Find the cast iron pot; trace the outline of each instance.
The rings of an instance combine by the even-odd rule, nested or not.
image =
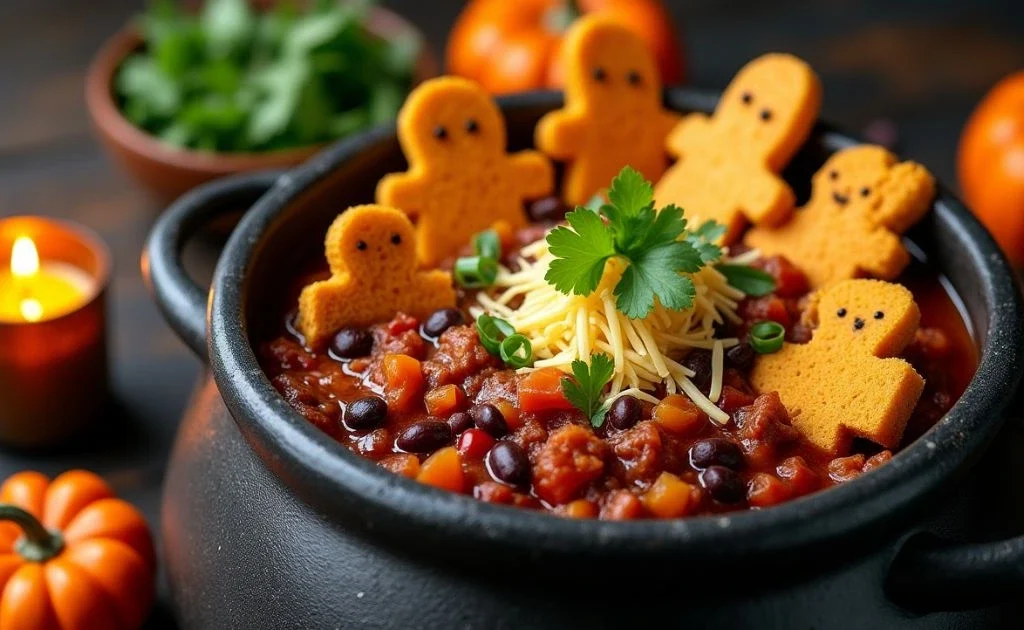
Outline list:
[[[344,449],[296,414],[261,372],[250,339],[289,275],[304,261],[322,254],[322,235],[341,209],[371,200],[380,176],[405,167],[393,129],[383,129],[337,144],[294,172],[238,176],[203,186],[177,201],[153,229],[144,263],[155,297],[170,325],[210,367],[181,426],[168,470],[163,509],[165,557],[176,608],[184,628],[455,628],[620,626],[655,623],[749,627],[877,627],[900,620],[910,627],[937,627],[1002,617],[991,608],[969,613],[930,613],[988,606],[1013,594],[1024,582],[1024,539],[955,546],[924,532],[970,537],[970,515],[957,508],[957,479],[981,456],[1003,423],[1003,409],[1016,387],[1021,365],[1021,305],[1011,270],[989,235],[949,193],[942,190],[931,213],[910,235],[962,297],[979,346],[981,361],[970,387],[945,418],[886,465],[840,487],[772,508],[720,517],[625,523],[571,520],[474,501],[396,476]],[[226,213],[251,206],[222,252],[209,292],[186,277],[180,255],[185,242],[202,226]],[[538,117],[562,103],[558,93],[534,93],[502,99],[512,150],[529,145]],[[831,153],[856,141],[821,125],[786,174],[805,197],[810,174]],[[671,89],[665,103],[682,112],[712,109],[717,94]]]

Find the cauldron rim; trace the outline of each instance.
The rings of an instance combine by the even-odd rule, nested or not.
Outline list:
[[[214,380],[241,432],[266,466],[302,497],[332,518],[361,521],[366,527],[420,532],[425,538],[458,538],[462,544],[498,545],[535,553],[619,555],[680,558],[709,557],[735,560],[754,555],[778,555],[797,549],[866,537],[905,520],[952,477],[977,457],[1002,425],[1002,411],[1018,383],[1021,358],[1022,322],[1020,298],[1010,265],[986,230],[947,189],[940,187],[932,212],[938,230],[958,248],[946,254],[969,270],[988,317],[981,339],[979,368],[959,401],[935,426],[882,467],[845,484],[765,510],[661,521],[614,522],[566,519],[536,512],[491,504],[426,486],[393,474],[343,447],[299,416],[277,392],[261,370],[249,341],[245,313],[246,287],[262,236],[291,202],[341,164],[382,141],[393,141],[394,128],[389,126],[341,142],[284,176],[251,208],[228,241],[214,275],[208,314],[208,349]],[[718,97],[718,92],[669,87],[665,102],[683,111],[711,110]],[[530,92],[498,99],[504,112],[525,107],[558,107],[562,95],[554,92]],[[814,135],[830,152],[859,142],[821,123]]]

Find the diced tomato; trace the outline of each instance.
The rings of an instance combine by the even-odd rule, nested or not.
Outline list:
[[[805,273],[782,256],[772,256],[756,262],[753,266],[759,267],[774,278],[776,285],[775,294],[781,297],[788,298],[800,297],[809,291],[809,283]]]
[[[415,318],[404,313],[397,313],[393,319],[387,325],[387,330],[390,335],[395,336],[399,335],[404,332],[412,330],[417,330],[419,327],[419,321]]]
[[[399,354],[386,354],[383,359],[382,366],[385,379],[385,392],[389,408],[393,411],[409,411],[418,400],[423,388],[424,380],[420,362],[416,359],[407,355]]]
[[[724,385],[717,406],[730,415],[742,407],[748,406],[754,402],[756,398],[752,395],[728,385]]]
[[[764,508],[776,505],[788,499],[790,495],[790,489],[783,481],[772,475],[765,473],[755,473],[748,486],[747,497],[748,501],[751,506]]]
[[[535,370],[525,375],[519,380],[518,387],[519,409],[524,412],[531,412],[549,410],[572,410],[573,406],[563,394],[561,382],[567,375],[557,368],[550,367]]]
[[[807,463],[803,457],[795,456],[788,458],[779,464],[776,469],[777,475],[788,483],[795,496],[807,494],[819,488],[819,476]]]
[[[785,301],[774,295],[750,299],[742,301],[740,308],[740,316],[749,324],[767,320],[774,321],[787,328],[792,324],[791,319]]]
[[[470,428],[463,432],[459,437],[457,443],[457,451],[465,458],[482,459],[495,443],[494,438],[482,430],[475,428]]]

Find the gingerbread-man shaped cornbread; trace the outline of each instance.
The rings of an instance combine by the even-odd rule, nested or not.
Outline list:
[[[350,208],[339,216],[328,229],[325,243],[326,253],[332,277],[306,286],[300,295],[297,325],[308,346],[315,348],[340,328],[348,326],[364,326],[385,321],[400,311],[422,319],[436,309],[455,306],[455,295],[449,273],[440,270],[418,271],[417,266],[413,227],[407,216],[398,210],[378,205],[364,205]]]
[[[810,133],[820,108],[821,88],[818,78],[808,65],[798,58],[785,54],[768,54],[749,62],[726,88],[715,111],[710,117],[699,113],[688,115],[673,129],[667,140],[668,151],[679,159],[665,174],[655,188],[656,205],[677,204],[694,220],[714,220],[727,227],[724,243],[735,242],[748,222],[760,225],[775,225],[787,219],[795,204],[795,195],[779,174]]]
[[[562,53],[566,68],[565,107],[545,115],[538,124],[535,134],[535,145],[552,158],[568,162],[563,187],[563,198],[571,205],[584,204],[602,189],[607,187],[624,166],[629,165],[641,172],[648,180],[657,181],[665,170],[668,160],[664,145],[666,136],[680,118],[663,108],[660,79],[654,59],[645,42],[624,27],[600,16],[592,15],[576,20],[565,38]]]
[[[804,271],[815,289],[841,279],[868,276],[889,280],[896,278],[910,261],[910,257],[898,236],[928,212],[935,189],[934,180],[925,168],[913,162],[898,162],[895,156],[883,148],[875,146],[862,146],[840,151],[829,159],[813,178],[812,198],[788,222],[774,229],[756,228],[747,233],[746,242],[766,254],[782,254]]]
[[[421,266],[430,267],[453,255],[470,242],[472,236],[500,221],[516,229],[525,225],[524,200],[549,195],[553,188],[553,168],[545,156],[534,151],[507,154],[505,121],[493,100],[474,82],[457,77],[441,77],[423,83],[409,95],[398,116],[398,138],[410,166],[407,172],[390,174],[382,179],[377,188],[377,202],[398,208],[416,219],[416,248]]]
[[[863,437],[890,449],[897,446],[925,383],[909,363],[897,357],[914,337],[921,315],[911,293],[903,286],[876,280],[843,280],[821,293],[817,298],[816,314],[819,325],[808,344],[787,344],[777,353],[759,356],[751,375],[753,385],[761,392],[777,391],[793,417],[793,424],[812,443],[833,454],[845,454],[853,437]]]

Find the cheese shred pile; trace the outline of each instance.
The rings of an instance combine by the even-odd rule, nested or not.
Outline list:
[[[725,321],[740,322],[736,307],[745,294],[730,285],[722,274],[709,264],[691,276],[696,292],[692,308],[672,311],[656,301],[653,309],[644,319],[629,319],[616,309],[613,290],[623,271],[623,264],[615,258],[608,262],[597,290],[587,296],[565,295],[546,282],[544,276],[554,256],[548,252],[546,240],[541,239],[521,249],[517,272],[501,267],[492,290],[478,294],[474,317],[485,311],[506,320],[531,342],[536,360],[532,368],[521,368],[522,372],[544,367],[555,367],[569,373],[574,360],[589,361],[592,353],[605,353],[615,361],[608,400],[627,394],[655,403],[660,401],[650,393],[662,385],[668,394],[683,393],[717,423],[726,423],[730,417],[715,405],[721,395],[724,367],[724,350],[738,344],[737,338],[716,339],[714,326]],[[693,348],[712,351],[712,380],[709,395],[705,396],[690,379],[695,374],[681,362]]]

